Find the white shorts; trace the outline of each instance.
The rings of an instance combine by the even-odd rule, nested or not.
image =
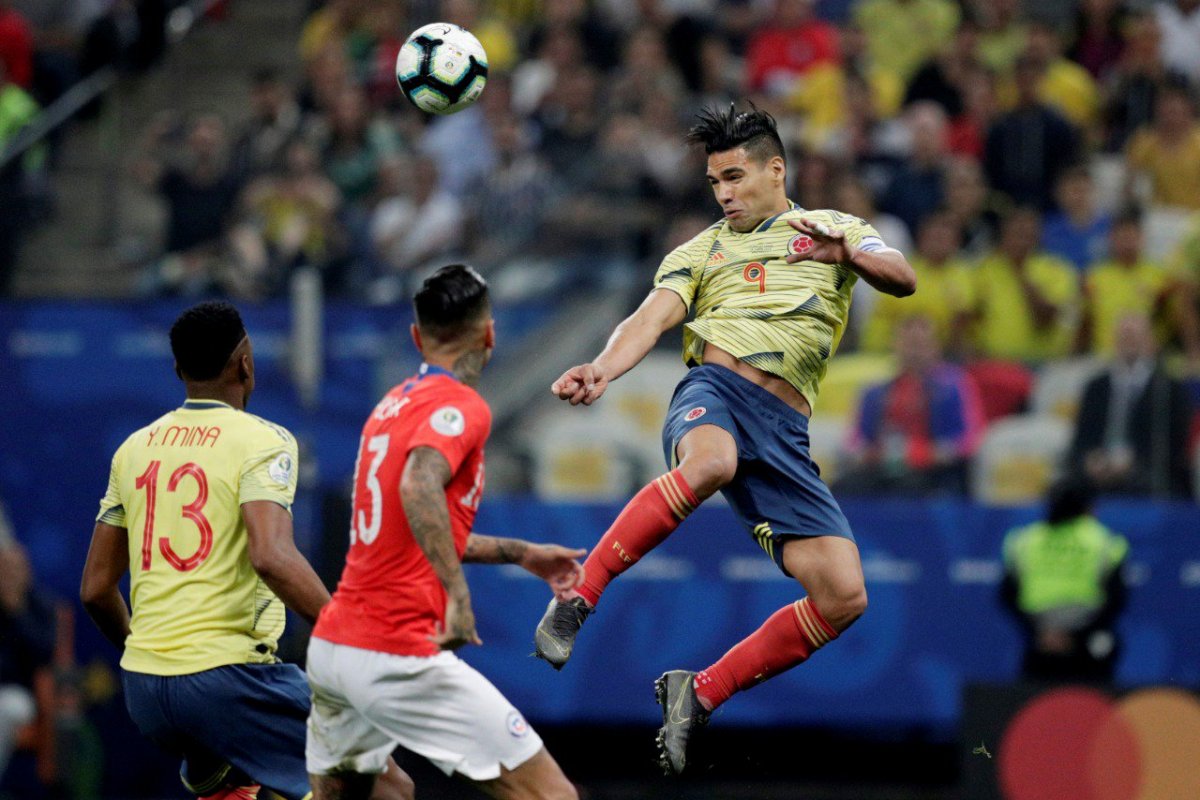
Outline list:
[[[511,771],[542,750],[542,740],[521,715],[485,677],[448,651],[431,657],[401,656],[336,644],[313,637],[308,648],[307,673],[314,697],[309,717],[306,752],[307,768],[311,774],[324,775],[342,772],[381,773],[397,744],[427,759],[448,775],[457,772],[477,782],[499,778],[502,766]]]

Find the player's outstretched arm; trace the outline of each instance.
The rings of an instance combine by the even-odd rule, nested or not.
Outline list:
[[[467,644],[482,644],[477,634],[468,586],[455,548],[445,490],[453,474],[447,459],[433,447],[416,447],[409,453],[401,479],[400,492],[404,513],[414,538],[428,560],[448,596],[445,625],[430,639],[443,649],[455,649]]]
[[[663,333],[683,321],[687,313],[686,307],[679,295],[667,289],[655,289],[634,313],[617,326],[602,353],[592,362],[571,368],[551,385],[552,393],[574,405],[589,405],[599,399],[609,384],[631,369],[649,353]]]
[[[826,224],[803,218],[788,220],[788,224],[798,231],[811,237],[815,243],[811,249],[801,254],[794,254],[787,257],[786,261],[791,264],[806,260],[843,265],[851,269],[870,285],[879,291],[898,297],[908,296],[916,292],[916,274],[904,255],[900,251],[889,248],[871,253],[848,244],[844,231],[829,228]]]
[[[127,570],[129,563],[127,530],[102,522],[96,522],[81,581],[80,598],[86,611],[103,635],[119,649],[123,650],[125,641],[130,632],[130,613],[124,598],[119,589],[119,582]]]
[[[249,555],[253,569],[285,605],[311,624],[315,622],[320,610],[330,601],[330,595],[309,563],[296,547],[293,532],[292,518],[289,512],[275,501],[257,500],[244,503],[241,507],[249,538]]]
[[[586,555],[586,549],[572,549],[553,544],[539,544],[517,539],[488,536],[472,533],[468,539],[463,561],[467,563],[516,564],[547,582],[556,595],[561,595],[576,587],[583,579],[583,566],[576,560]]]

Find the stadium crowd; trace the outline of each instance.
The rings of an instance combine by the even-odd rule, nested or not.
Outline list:
[[[460,256],[487,269],[551,262],[563,282],[617,291],[645,285],[661,254],[710,223],[716,211],[702,175],[703,155],[682,146],[683,134],[698,107],[750,100],[776,115],[789,152],[790,196],[804,208],[838,207],[871,221],[885,241],[909,254],[918,271],[919,292],[899,301],[860,286],[842,352],[897,353],[899,375],[865,392],[854,434],[848,486],[882,487],[893,482],[879,465],[896,459],[932,487],[958,486],[989,421],[1026,407],[1037,365],[1080,355],[1113,364],[1103,392],[1090,386],[1081,406],[1091,430],[1077,434],[1070,459],[1113,487],[1143,483],[1150,451],[1166,472],[1153,486],[1187,495],[1192,413],[1189,385],[1170,376],[1200,369],[1200,130],[1195,99],[1200,80],[1200,1],[824,0],[331,0],[314,4],[298,43],[300,82],[268,69],[255,76],[249,118],[163,114],[146,133],[132,169],[168,209],[162,256],[147,267],[139,286],[147,295],[263,297],[280,294],[297,267],[316,267],[330,292],[377,304],[398,301],[426,267]],[[406,32],[431,18],[454,22],[476,33],[490,57],[489,85],[478,105],[450,117],[429,118],[409,106],[395,89],[393,64]],[[1166,450],[1137,426],[1145,407],[1169,421]]]

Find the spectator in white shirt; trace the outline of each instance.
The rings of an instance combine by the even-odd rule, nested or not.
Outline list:
[[[370,236],[384,275],[372,288],[369,298],[376,302],[390,302],[404,295],[411,276],[435,259],[447,256],[462,238],[464,210],[460,201],[451,193],[440,187],[437,166],[431,158],[419,157],[411,159],[396,159],[385,162],[379,178],[390,194],[375,207],[370,224]]]
[[[1163,60],[1168,69],[1186,76],[1193,83],[1200,82],[1200,0],[1162,0],[1155,5],[1155,13],[1162,36],[1161,51]]]

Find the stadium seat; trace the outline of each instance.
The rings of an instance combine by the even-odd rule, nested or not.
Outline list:
[[[822,479],[827,483],[831,483],[837,479],[843,466],[843,457],[846,450],[846,443],[853,429],[853,423],[850,419],[828,416],[821,412],[810,419],[808,428],[810,437],[810,456],[819,467]]]
[[[998,360],[981,360],[972,362],[965,368],[977,385],[985,419],[989,423],[995,420],[1022,412],[1026,409],[1033,386],[1033,376],[1029,368],[1018,362]]]
[[[533,459],[533,484],[538,496],[545,499],[566,500],[612,500],[626,498],[635,482],[639,457],[630,451],[629,442],[636,439],[636,433],[624,426],[601,424],[598,416],[572,408],[559,410],[540,422],[530,442]]]
[[[862,393],[870,386],[887,381],[895,375],[895,363],[891,355],[866,353],[841,353],[828,362],[828,371],[820,386],[820,393],[816,406],[817,415],[825,419],[851,420],[855,416]]]
[[[1179,244],[1192,227],[1194,216],[1192,211],[1163,206],[1151,206],[1146,212],[1143,219],[1145,250],[1145,258],[1167,263],[1175,253]]]
[[[1086,384],[1104,367],[1101,360],[1089,357],[1083,357],[1047,363],[1037,374],[1031,400],[1030,412],[1035,415],[1052,415],[1068,421],[1074,421]]]
[[[1095,202],[1098,209],[1111,214],[1118,213],[1124,200],[1124,188],[1127,169],[1124,158],[1118,155],[1107,155],[1099,154],[1093,158],[1089,169],[1095,188]]]
[[[1019,505],[1038,501],[1054,477],[1070,442],[1072,428],[1070,423],[1058,416],[1029,414],[999,420],[990,426],[979,449],[972,469],[972,494],[977,501],[992,505]]]

